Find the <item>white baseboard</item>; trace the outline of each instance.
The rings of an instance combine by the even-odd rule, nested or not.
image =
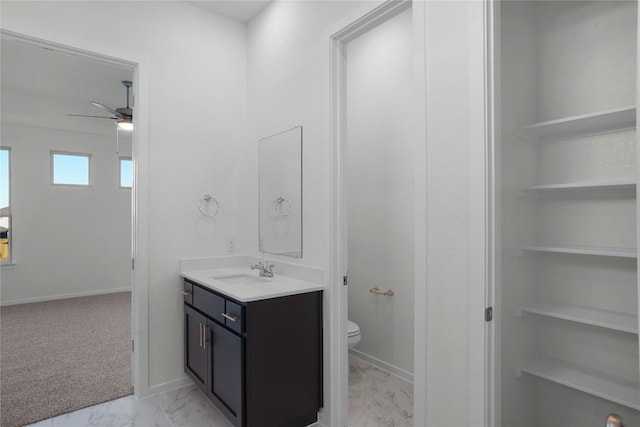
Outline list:
[[[356,349],[350,349],[349,354],[354,357],[360,359],[373,365],[383,370],[401,378],[413,384],[414,380],[414,377],[412,373],[376,358],[365,353],[361,352]]]
[[[131,292],[132,288],[130,287],[121,288],[107,289],[95,291],[81,292],[69,294],[57,295],[41,297],[21,299],[4,301],[0,301],[0,306],[8,306],[22,304],[50,301],[80,297],[100,295],[115,293],[126,292]]]
[[[170,381],[149,387],[146,394],[144,396],[140,396],[136,395],[138,397],[147,397],[158,394],[174,390],[180,388],[192,385],[194,384],[192,380],[185,376],[185,377],[175,380]]]

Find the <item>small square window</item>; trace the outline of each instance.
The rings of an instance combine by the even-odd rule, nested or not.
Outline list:
[[[89,165],[90,155],[86,154],[68,153],[52,152],[52,183],[56,185],[68,185],[89,186]]]
[[[120,157],[120,188],[132,188],[133,177],[132,174],[132,159],[128,158]]]
[[[0,263],[11,263],[11,251],[13,236],[12,238],[13,231],[11,226],[12,220],[10,200],[11,179],[10,168],[10,149],[3,147],[0,150]]]

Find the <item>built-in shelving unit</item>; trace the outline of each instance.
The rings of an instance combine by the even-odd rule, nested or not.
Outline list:
[[[624,313],[620,313],[607,310],[543,301],[530,301],[521,306],[521,311],[523,312],[552,317],[565,320],[616,330],[633,334],[638,334],[638,316]]]
[[[538,194],[562,192],[596,192],[614,190],[626,190],[633,191],[636,187],[636,181],[628,179],[630,180],[600,181],[602,182],[582,182],[538,185],[523,187],[521,190],[522,194]]]
[[[521,248],[523,254],[530,252],[557,253],[581,255],[603,256],[610,257],[633,258],[637,258],[637,250],[633,248],[592,247],[583,246],[528,246]]]
[[[637,379],[627,379],[615,377],[583,367],[579,367],[559,360],[540,357],[542,358],[529,359],[522,363],[518,369],[518,375],[525,373],[546,379],[583,392],[635,409],[640,411],[640,385]]]
[[[609,133],[635,129],[636,125],[636,110],[635,105],[623,108],[610,110],[558,119],[534,124],[521,128],[521,134],[525,139],[534,142],[543,141],[559,140],[584,136]]]
[[[637,379],[629,380],[608,376],[585,367],[577,367],[563,361],[543,357],[530,359],[522,363],[518,370],[519,377],[523,372],[636,409],[640,409],[640,387]],[[540,142],[556,141],[584,136],[609,133],[635,129],[636,121],[636,107],[628,107],[619,109],[560,119],[531,125],[521,129],[521,134],[527,141]],[[602,309],[585,307],[548,301],[534,300],[521,304],[520,313],[528,313],[638,335],[638,314],[620,313]],[[618,180],[564,183],[537,185],[521,188],[520,195],[543,197],[547,195],[559,196],[579,193],[583,197],[598,197],[623,191],[626,197],[636,197],[636,179],[620,179]],[[578,246],[547,246],[539,245],[521,247],[521,254],[545,253],[550,254],[565,254],[636,259],[638,251],[634,248]]]
[[[499,319],[501,368],[496,375],[501,387],[500,404],[502,425],[523,427],[600,425],[609,413],[621,414],[626,425],[640,425],[640,283],[638,275],[638,238],[640,231],[638,192],[640,148],[637,144],[638,98],[638,2],[544,2],[527,0],[501,3],[498,28],[499,52],[499,130],[495,158],[498,182],[496,198],[497,292],[500,302]]]

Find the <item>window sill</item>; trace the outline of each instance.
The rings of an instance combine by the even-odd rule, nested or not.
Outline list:
[[[0,270],[11,270],[16,268],[17,266],[18,265],[14,262],[8,262],[4,263],[0,263]]]

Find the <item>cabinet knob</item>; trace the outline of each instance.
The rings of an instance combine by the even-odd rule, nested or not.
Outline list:
[[[187,296],[191,294],[191,292],[184,290],[183,289],[182,294],[185,296]]]

